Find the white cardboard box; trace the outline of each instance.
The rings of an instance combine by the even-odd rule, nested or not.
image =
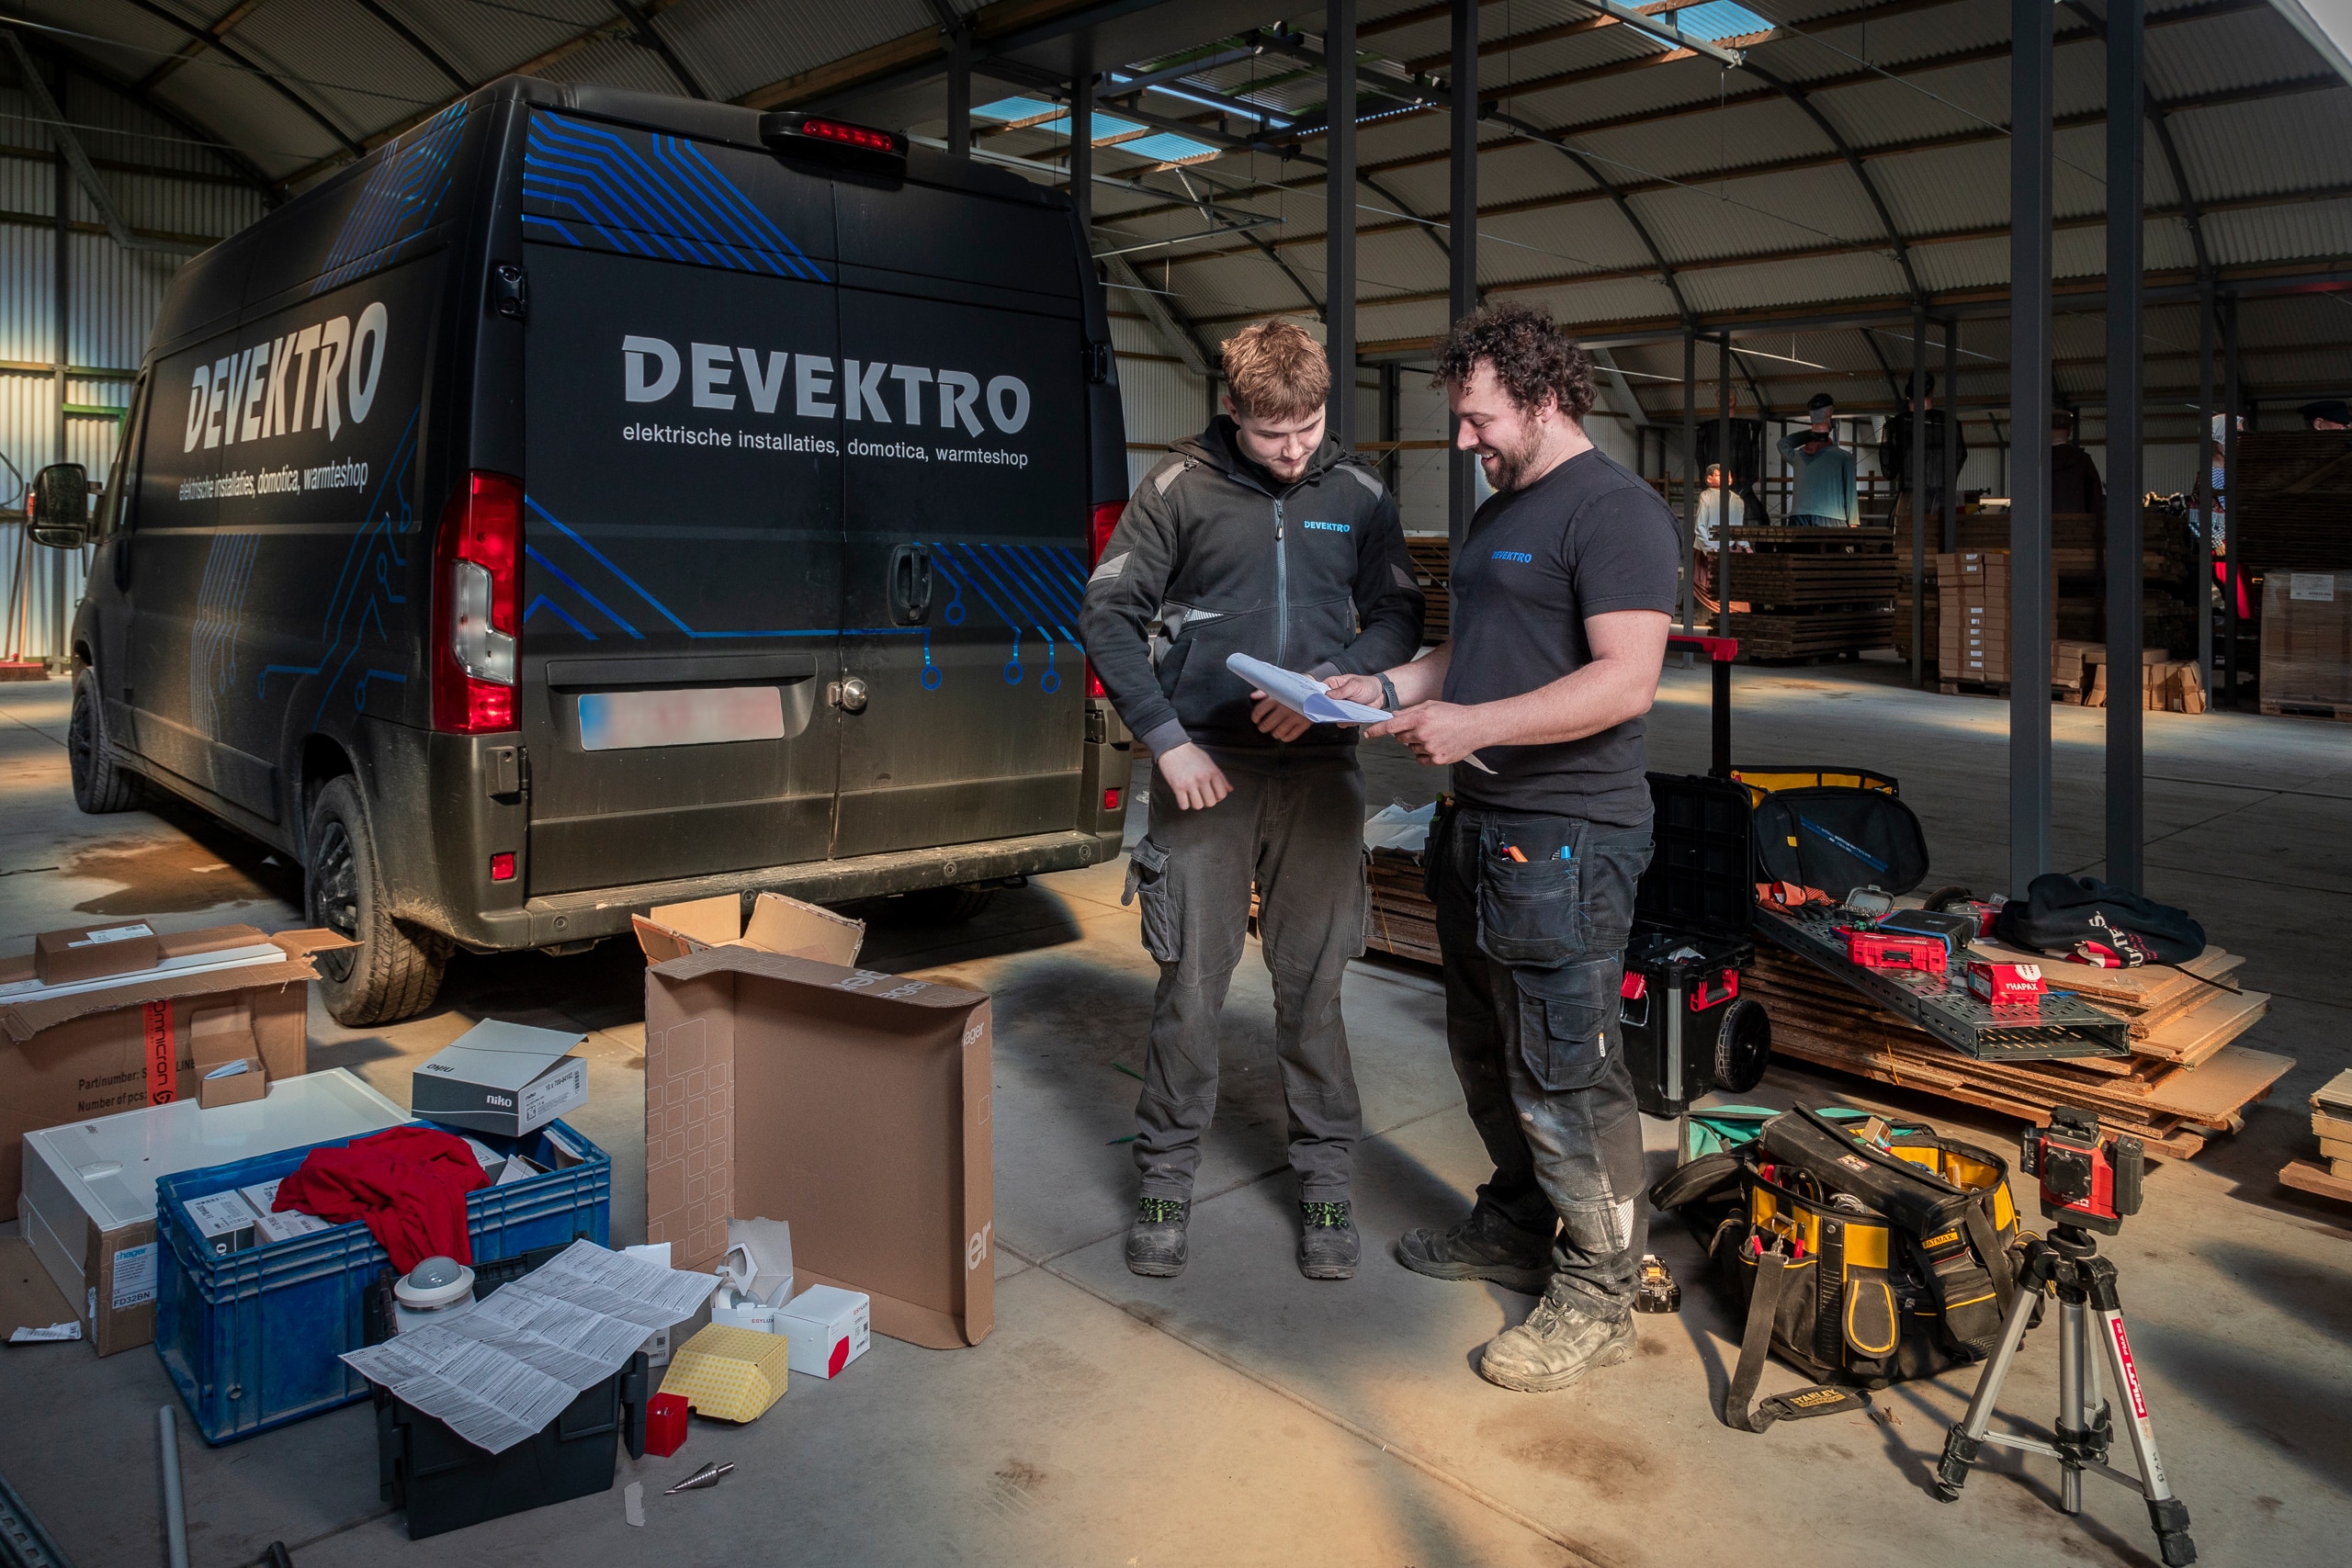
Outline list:
[[[405,1111],[345,1070],[275,1078],[263,1100],[208,1110],[190,1099],[28,1133],[24,1137],[24,1186],[17,1206],[22,1231],[61,1292],[78,1310],[99,1356],[151,1343],[158,1271],[154,1184],[158,1178],[339,1138],[360,1136],[403,1123]]]
[[[869,1298],[864,1293],[820,1284],[811,1286],[777,1312],[775,1332],[788,1337],[788,1364],[793,1372],[829,1380],[868,1349],[871,1336]]]
[[[586,1062],[569,1054],[584,1042],[585,1035],[485,1019],[449,1046],[417,1067],[413,1074],[412,1104],[415,1116],[469,1131],[518,1137],[539,1128],[587,1100]]]

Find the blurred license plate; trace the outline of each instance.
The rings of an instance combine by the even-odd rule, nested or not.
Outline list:
[[[786,732],[779,688],[771,686],[668,691],[630,691],[583,694],[577,699],[582,749],[593,750],[671,747],[782,739]]]

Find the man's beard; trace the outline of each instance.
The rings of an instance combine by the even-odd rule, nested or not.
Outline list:
[[[1540,433],[1531,431],[1525,441],[1518,446],[1508,446],[1489,441],[1488,446],[1496,459],[1496,470],[1489,479],[1498,491],[1512,491],[1521,488],[1538,457],[1543,444]]]

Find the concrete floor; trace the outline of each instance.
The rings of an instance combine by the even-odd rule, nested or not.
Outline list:
[[[2096,1479],[2079,1520],[2056,1514],[2052,1464],[1996,1457],[1951,1506],[1927,1491],[1935,1454],[1976,1379],[1967,1372],[1882,1395],[1885,1422],[1839,1416],[1746,1437],[1715,1417],[1736,1346],[1679,1226],[1654,1238],[1687,1286],[1680,1316],[1643,1319],[1636,1361],[1555,1396],[1510,1394],[1475,1376],[1478,1347],[1527,1311],[1528,1297],[1412,1276],[1386,1255],[1399,1230],[1454,1219],[1485,1170],[1442,1048],[1442,999],[1432,976],[1401,964],[1359,963],[1345,995],[1368,1125],[1355,1190],[1368,1259],[1351,1284],[1300,1279],[1263,969],[1245,962],[1228,1011],[1227,1077],[1198,1190],[1192,1269],[1177,1281],[1141,1281],[1122,1267],[1134,1081],[1153,979],[1114,866],[1039,879],[967,928],[924,931],[877,918],[867,962],[992,990],[997,995],[998,1324],[980,1348],[935,1353],[886,1339],[833,1384],[805,1378],[761,1421],[739,1429],[699,1421],[677,1457],[621,1465],[647,1484],[648,1528],[628,1529],[618,1491],[413,1545],[378,1497],[372,1421],[360,1405],[217,1450],[183,1438],[194,1562],[240,1565],[283,1539],[301,1564],[808,1562],[1604,1564],[2149,1562],[2140,1502]],[[2352,1213],[2280,1190],[2272,1173],[2311,1145],[2303,1098],[2352,1058],[2341,976],[2352,916],[2352,735],[2312,720],[2149,716],[2150,891],[2189,908],[2277,1001],[2249,1042],[2300,1061],[2238,1135],[2152,1173],[2147,1211],[2111,1246],[2165,1456],[2206,1562],[2339,1562],[2352,1518]],[[298,871],[187,810],[84,819],[71,807],[62,744],[67,691],[0,686],[0,949],[91,915],[153,915],[173,926],[297,923]],[[1854,763],[1894,773],[1928,827],[1937,881],[1997,887],[2006,864],[2004,705],[1911,694],[1889,664],[1737,673],[1737,753],[1745,763]],[[174,1395],[154,1357],[68,1346],[0,1351],[0,1467],[83,1568],[161,1560],[153,1412]],[[592,1104],[573,1120],[616,1156],[615,1240],[642,1235],[640,962],[622,943],[576,957],[459,958],[432,1014],[379,1032],[345,1032],[313,1010],[311,1066],[346,1066],[404,1103],[410,1066],[487,1013],[589,1031]],[[2098,713],[2057,712],[2058,863],[2095,871],[2102,822]],[[1856,1080],[1777,1067],[1753,1100],[1892,1108],[2007,1147],[2015,1123]],[[1671,671],[1652,729],[1656,766],[1705,766],[1706,672]],[[2045,1425],[2055,1407],[2053,1333],[2030,1337],[2006,1403],[2014,1416]],[[1390,748],[1370,756],[1372,803],[1426,801],[1431,776]],[[713,1458],[740,1466],[718,1490],[664,1498],[661,1487]]]

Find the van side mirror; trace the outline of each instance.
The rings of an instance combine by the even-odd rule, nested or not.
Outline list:
[[[28,496],[28,521],[32,541],[51,548],[78,549],[87,537],[89,485],[85,467],[75,463],[62,463],[47,466],[38,472]]]

